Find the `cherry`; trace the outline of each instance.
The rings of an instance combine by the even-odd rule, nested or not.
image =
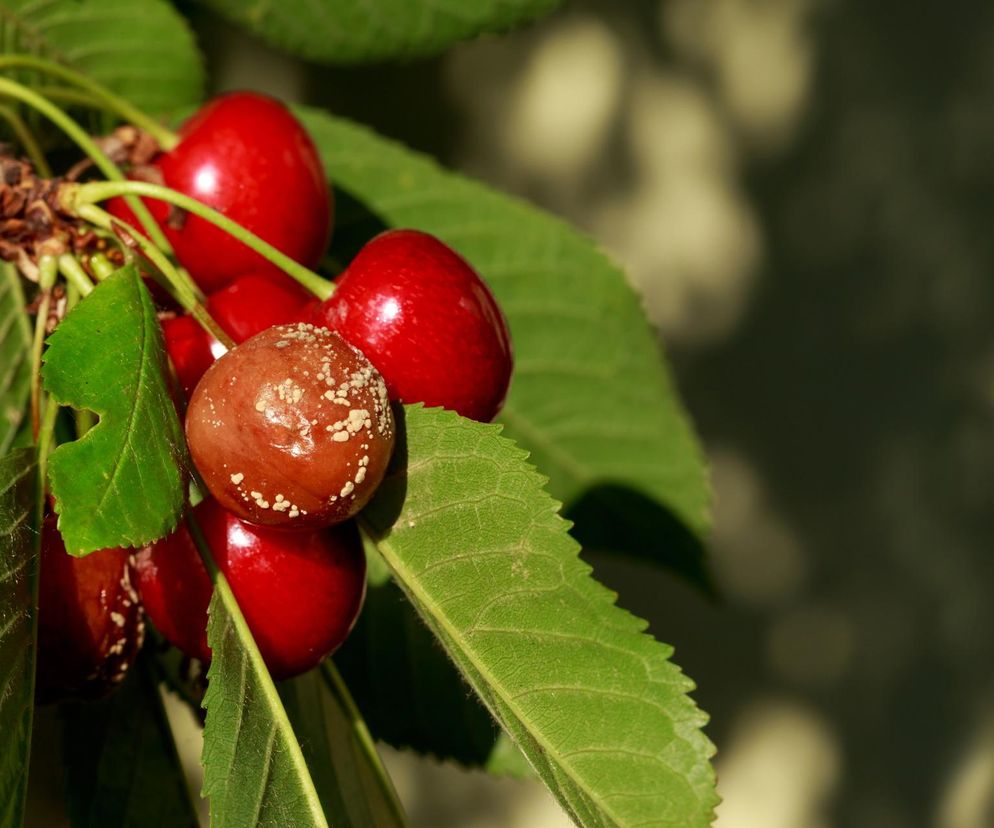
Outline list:
[[[385,386],[378,372],[360,352],[328,329],[300,323],[272,327],[231,350],[209,368],[193,393],[187,410],[186,435],[192,458],[208,489],[226,509],[251,522],[291,528],[317,528],[346,520],[362,509],[381,481],[393,448],[395,428]]]
[[[468,263],[434,236],[414,230],[394,230],[383,233],[367,243],[337,280],[335,293],[318,309],[322,323],[341,334],[348,341],[362,350],[384,377],[391,397],[407,403],[422,402],[429,406],[443,406],[469,418],[488,422],[495,417],[505,400],[512,368],[512,352],[506,322],[490,290]]]
[[[238,278],[226,287],[208,296],[206,306],[209,313],[237,344],[274,325],[298,320],[304,315],[306,306],[312,301],[311,294],[292,280],[276,281],[261,274],[248,274]],[[166,348],[185,394],[189,397],[199,380],[214,361],[226,352],[226,348],[209,334],[190,315],[164,319],[162,324]]]
[[[318,152],[303,126],[281,102],[258,93],[234,92],[212,99],[180,127],[178,146],[157,156],[143,175],[198,200],[234,220],[303,265],[314,269],[321,259],[330,235],[332,202]],[[149,209],[164,231],[181,262],[205,291],[217,290],[248,270],[285,278],[283,272],[238,241],[201,218],[174,210],[163,202],[148,200]],[[109,212],[134,225],[135,217],[122,199],[108,201]]]
[[[144,632],[144,619],[141,605],[131,584],[133,568],[129,551],[119,548],[99,550],[79,558],[68,555],[53,513],[43,521],[40,565],[36,696],[42,704],[68,697],[97,698],[121,682],[141,646]]]
[[[222,508],[214,499],[206,499],[193,510],[219,569],[224,573],[266,663],[275,679],[289,678],[312,668],[344,641],[358,616],[365,590],[365,558],[354,522],[310,533],[293,533],[247,524]],[[207,662],[211,655],[206,639],[207,611],[213,587],[185,524],[173,534],[142,550],[136,559],[138,585],[149,617],[159,631],[186,654]]]

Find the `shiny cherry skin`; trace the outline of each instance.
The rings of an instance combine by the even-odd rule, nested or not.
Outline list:
[[[492,421],[504,403],[512,371],[512,351],[506,320],[488,287],[468,263],[434,236],[414,230],[391,230],[367,243],[336,282],[336,291],[318,310],[322,322],[364,352],[385,378],[391,398],[402,401],[449,408],[466,417],[481,421]]]
[[[49,514],[43,522],[40,565],[36,697],[42,704],[72,697],[88,699],[102,696],[122,681],[141,646],[144,633],[144,614],[136,592],[132,585],[134,571],[129,551],[121,548],[99,550],[78,558],[67,553],[54,516]]]
[[[316,529],[352,518],[367,503],[384,476],[395,439],[394,421],[383,379],[363,354],[326,328],[300,323],[271,327],[231,350],[208,369],[191,396],[186,417],[187,442],[195,465],[212,496],[243,520],[290,529]]]
[[[310,533],[287,532],[242,522],[212,499],[206,499],[193,510],[218,566],[228,581],[269,670],[276,679],[288,678],[313,668],[345,640],[359,614],[365,591],[365,558],[354,522]],[[207,611],[212,591],[211,582],[185,524],[173,534],[140,551],[136,557],[137,581],[147,612],[156,629],[187,655],[208,663],[211,656],[206,637]]]
[[[302,318],[309,303],[313,301],[311,294],[291,279],[275,280],[263,274],[246,274],[238,278],[226,287],[209,295],[206,304],[207,310],[224,331],[238,344],[274,325],[297,321]],[[175,368],[183,390],[188,397],[211,364],[228,350],[211,336],[190,315],[164,319],[162,325],[167,352]]]
[[[153,158],[148,177],[216,209],[307,267],[316,268],[328,243],[332,217],[332,201],[318,151],[304,128],[282,102],[253,92],[234,92],[212,99],[180,127],[178,146]],[[283,276],[279,269],[214,225],[157,201],[148,200],[149,209],[161,225],[178,258],[205,291],[210,292],[223,287],[247,271]],[[107,208],[119,218],[134,224],[134,215],[122,200],[112,200]]]

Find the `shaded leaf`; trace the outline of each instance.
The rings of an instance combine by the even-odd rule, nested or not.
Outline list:
[[[0,32],[6,53],[26,53],[59,62],[88,76],[119,94],[140,108],[158,114],[167,114],[200,100],[205,82],[202,61],[187,23],[168,2],[161,0],[5,0],[0,6]],[[53,79],[39,72],[10,73],[19,81],[32,85],[51,86]]]
[[[525,461],[526,453],[499,435],[500,427],[467,421],[448,411],[408,406],[406,410],[406,440],[377,496],[359,519],[407,595],[477,693],[522,750],[569,814],[582,826],[709,825],[717,799],[710,759],[714,749],[700,730],[707,719],[686,695],[694,686],[669,659],[673,649],[644,634],[645,623],[614,605],[614,595],[592,578],[553,501],[542,489],[543,480]]]
[[[37,468],[34,449],[18,449],[0,458],[0,827],[17,828],[23,820],[33,713],[34,664],[36,643],[36,588],[38,552],[38,535],[35,527],[38,511]]]
[[[31,382],[30,359],[32,332],[25,309],[25,301],[18,272],[13,265],[3,262],[0,266],[0,455],[6,454],[26,417]]]
[[[299,739],[311,774],[330,823],[338,828],[401,828],[407,824],[402,809],[367,729],[330,661],[326,661],[319,668],[279,685],[279,691],[294,729]]]
[[[299,56],[324,63],[354,63],[434,54],[461,40],[482,34],[500,32],[539,17],[560,5],[561,0],[464,0],[454,3],[443,0],[260,0],[250,5],[235,0],[205,0],[209,5],[233,21],[248,28],[269,42]]]
[[[42,372],[45,389],[61,404],[97,412],[101,421],[81,439],[58,446],[49,459],[49,482],[59,516],[59,528],[69,552],[78,555],[102,548],[139,546],[164,536],[175,527],[184,505],[187,458],[182,429],[168,393],[162,335],[152,300],[133,266],[126,266],[105,280],[62,321],[48,341]]]
[[[319,148],[333,186],[348,194],[336,218],[336,256],[344,262],[383,226],[414,227],[436,234],[466,257],[488,281],[510,321],[516,364],[508,400],[500,417],[507,434],[530,452],[532,461],[549,477],[549,492],[569,506],[593,490],[622,490],[625,496],[598,498],[602,519],[627,526],[614,540],[601,531],[596,544],[659,561],[700,582],[703,576],[701,540],[707,533],[709,493],[702,455],[637,298],[620,271],[591,242],[564,223],[525,204],[439,168],[434,162],[360,127],[317,111],[300,111]],[[646,501],[655,505],[655,512],[642,508]]]
[[[137,659],[123,685],[109,697],[96,702],[63,704],[63,750],[70,817],[73,828],[197,828],[198,824],[162,702],[150,655],[145,652]]]
[[[207,716],[204,734],[203,764],[205,773],[203,795],[210,797],[211,828],[249,828],[259,826],[306,828],[329,825],[300,747],[274,685],[224,575],[218,573],[209,610],[208,641],[213,655],[208,674],[208,687],[204,700]]]

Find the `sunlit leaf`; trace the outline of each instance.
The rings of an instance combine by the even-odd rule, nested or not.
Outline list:
[[[717,799],[709,760],[714,748],[700,730],[707,719],[686,695],[694,686],[670,660],[672,649],[644,634],[645,623],[614,605],[614,595],[592,578],[553,501],[542,489],[543,479],[525,461],[526,453],[499,435],[500,427],[470,422],[444,410],[406,407],[406,438],[379,493],[359,519],[400,585],[468,681],[573,818],[582,826],[709,825]]]
[[[45,389],[61,404],[97,412],[101,421],[80,440],[58,446],[49,459],[49,482],[59,516],[59,529],[70,553],[83,554],[100,548],[139,546],[164,536],[175,527],[184,506],[187,459],[183,433],[168,391],[162,335],[153,304],[134,267],[128,265],[105,280],[62,321],[49,340],[42,371]]]
[[[204,735],[204,796],[210,797],[211,828],[251,828],[258,825],[274,828],[325,828],[329,825],[298,742],[278,694],[225,577],[219,573],[209,611],[208,640],[213,656],[208,675],[208,689],[204,699],[207,717]]]

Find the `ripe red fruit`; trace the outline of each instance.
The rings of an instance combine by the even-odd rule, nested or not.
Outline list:
[[[365,558],[354,522],[311,533],[291,533],[244,523],[222,508],[214,499],[206,499],[193,510],[220,571],[226,576],[265,662],[276,679],[288,678],[311,669],[344,641],[358,616],[365,590]],[[138,585],[150,619],[159,631],[186,654],[206,662],[211,659],[206,636],[207,610],[212,591],[211,581],[185,525],[170,536],[140,551],[136,558]]]
[[[261,274],[248,274],[239,277],[226,287],[209,295],[206,304],[207,310],[224,331],[238,344],[274,325],[296,321],[302,317],[308,304],[312,299],[311,294],[292,280],[277,281]],[[185,393],[189,396],[202,376],[214,361],[226,352],[226,348],[210,335],[189,315],[162,320],[166,349]]]
[[[319,528],[353,517],[369,500],[385,473],[395,438],[393,418],[383,380],[366,358],[340,337],[327,329],[301,323],[273,327],[247,340],[214,363],[196,387],[187,409],[186,432],[191,455],[208,489],[223,506],[247,521],[289,528]]]
[[[391,398],[449,408],[468,418],[489,422],[496,416],[506,396],[512,369],[511,345],[505,319],[489,288],[467,262],[432,235],[413,230],[394,230],[383,233],[366,244],[337,281],[335,293],[319,309],[321,321],[364,352],[385,378]]]
[[[333,205],[318,152],[303,126],[281,102],[258,93],[235,92],[212,99],[180,127],[178,146],[153,158],[150,172],[163,184],[206,204],[248,229],[306,267],[317,266],[329,239]],[[181,262],[205,291],[220,289],[241,274],[250,271],[282,277],[283,272],[220,229],[198,217],[180,212],[162,202],[147,200],[149,209],[162,227]],[[107,207],[115,216],[134,224],[134,215],[123,200],[112,200]]]
[[[129,551],[121,548],[98,550],[78,559],[68,554],[57,528],[55,515],[48,515],[43,522],[40,567],[36,696],[42,704],[68,697],[97,698],[121,682],[141,646],[144,632],[143,612],[132,582],[133,568]]]

